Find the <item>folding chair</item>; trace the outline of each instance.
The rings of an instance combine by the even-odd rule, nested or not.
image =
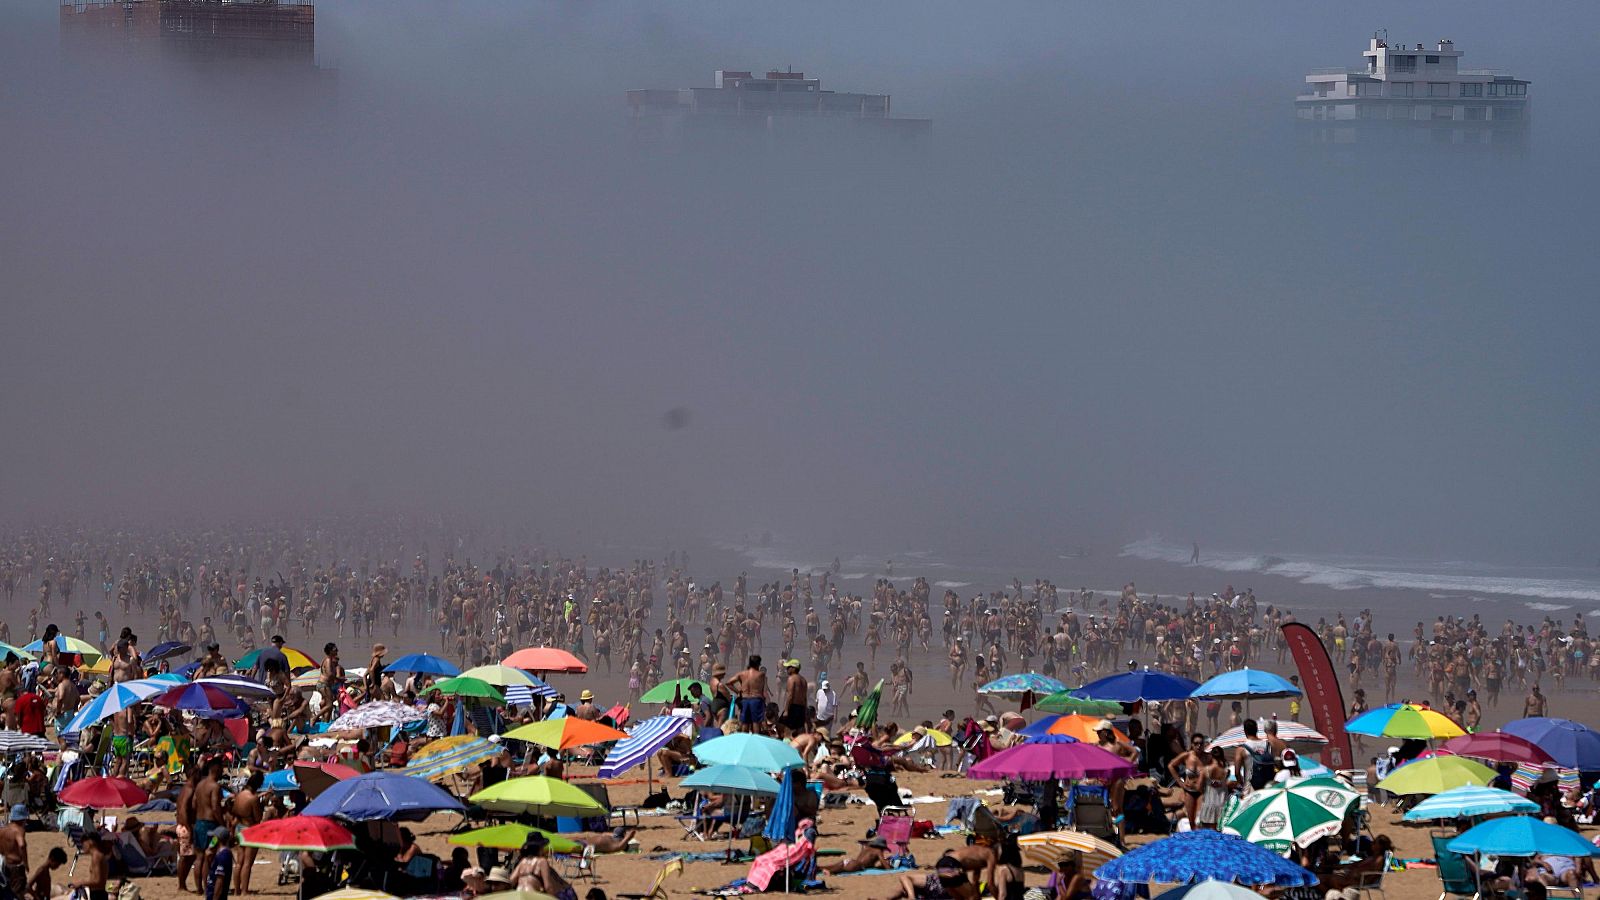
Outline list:
[[[709,834],[715,834],[722,826],[731,823],[731,817],[726,813],[719,813],[709,816],[704,814],[704,799],[697,800],[695,812],[689,815],[682,815],[674,817],[684,829],[685,835],[705,843]]]
[[[638,827],[640,823],[639,807],[635,806],[612,806],[608,785],[602,782],[574,783],[574,786],[588,794],[607,809],[607,827],[630,826],[629,815],[632,815],[632,827]]]
[[[677,856],[668,861],[662,868],[657,871],[650,890],[645,893],[620,893],[614,894],[620,900],[662,900],[666,900],[668,894],[664,887],[664,881],[670,875],[681,875],[684,868],[683,857]]]
[[[592,845],[584,844],[580,853],[572,854],[566,854],[561,857],[563,877],[570,881],[585,878],[597,880],[595,869],[595,852]]]
[[[1384,877],[1387,866],[1387,861],[1384,868],[1374,872],[1363,872],[1353,887],[1362,893],[1367,900],[1372,900],[1372,896],[1376,894],[1388,900],[1383,884]]]
[[[1088,791],[1079,793],[1079,786],[1075,786],[1072,795],[1071,819],[1073,828],[1106,840],[1121,847],[1120,835],[1111,815],[1103,787],[1096,792]]]
[[[1478,884],[1462,855],[1447,849],[1447,843],[1454,838],[1453,834],[1430,834],[1442,889],[1438,900],[1445,900],[1452,895],[1477,899],[1481,895]]]
[[[909,815],[886,815],[880,817],[875,831],[876,835],[883,838],[888,845],[891,854],[898,856],[908,852],[914,818]]]

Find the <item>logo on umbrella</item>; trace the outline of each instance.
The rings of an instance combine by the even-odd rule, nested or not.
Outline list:
[[[1348,804],[1348,798],[1346,795],[1334,790],[1326,789],[1315,794],[1315,800],[1319,803],[1331,809],[1339,809]]]
[[[1273,837],[1283,832],[1287,826],[1287,817],[1282,812],[1274,811],[1264,816],[1261,820],[1257,828],[1258,833],[1264,837]]]

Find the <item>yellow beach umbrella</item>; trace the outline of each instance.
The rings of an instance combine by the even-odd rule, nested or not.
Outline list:
[[[1122,851],[1110,843],[1084,832],[1072,830],[1061,830],[1024,835],[1017,838],[1018,848],[1025,860],[1053,869],[1064,859],[1075,853],[1081,855],[1082,862],[1081,871],[1090,871],[1111,859],[1121,856]]]
[[[553,896],[543,893],[524,890],[513,890],[481,895],[477,900],[557,900]]]
[[[397,896],[374,890],[346,888],[320,895],[314,900],[399,900]]]
[[[446,842],[452,845],[474,847],[486,847],[505,850],[516,850],[522,847],[532,833],[542,834],[549,842],[551,853],[575,853],[581,850],[582,845],[564,836],[530,826],[517,823],[504,823],[473,830],[450,836]]]
[[[923,730],[932,738],[935,747],[944,747],[951,746],[954,742],[950,735],[937,729],[928,728]],[[894,744],[900,746],[910,745],[922,737],[911,730],[902,734],[895,739]]]

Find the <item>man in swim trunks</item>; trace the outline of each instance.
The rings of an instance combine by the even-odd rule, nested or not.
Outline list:
[[[799,734],[805,730],[807,715],[807,702],[809,698],[809,683],[800,673],[801,663],[796,659],[785,660],[784,666],[788,673],[784,690],[784,706],[780,722],[780,737],[784,738]]]
[[[198,870],[203,878],[208,873],[213,852],[212,841],[221,828],[224,817],[224,808],[221,783],[221,776],[224,760],[220,757],[212,757],[203,764],[203,775],[195,787],[192,800],[193,808],[193,840],[198,856]]]
[[[747,669],[739,673],[728,684],[735,689],[738,700],[738,721],[740,730],[747,733],[759,731],[765,718],[767,689],[767,676],[761,669],[761,656],[753,655],[748,658]]]

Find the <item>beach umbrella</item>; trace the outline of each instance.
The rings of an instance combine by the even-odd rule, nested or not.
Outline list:
[[[55,744],[43,737],[14,730],[0,730],[0,755],[7,755],[18,752],[45,751],[57,749]]]
[[[247,827],[240,833],[240,843],[245,846],[280,851],[326,852],[342,849],[356,848],[353,835],[347,828],[332,819],[310,815],[299,815],[271,820]]]
[[[1106,720],[1100,717],[1077,714],[1044,717],[1019,731],[1032,740],[1053,734],[1069,736],[1081,741],[1093,744],[1098,742],[1096,727]],[[1113,728],[1113,733],[1118,742],[1131,743],[1131,739],[1121,730]]]
[[[528,890],[512,890],[480,895],[477,900],[557,900],[557,898],[544,893]]]
[[[342,715],[329,725],[328,731],[362,730],[375,727],[394,727],[425,719],[427,714],[413,707],[390,701],[377,701],[362,705]]]
[[[1412,761],[1401,766],[1377,783],[1378,788],[1400,796],[1419,794],[1433,795],[1466,785],[1485,786],[1496,777],[1495,771],[1471,759],[1445,755]]]
[[[1396,703],[1370,710],[1353,718],[1346,723],[1346,730],[1356,734],[1404,739],[1431,740],[1456,737],[1466,733],[1457,723],[1438,711],[1416,705]]]
[[[263,701],[273,699],[277,694],[270,686],[256,679],[244,675],[230,674],[196,679],[193,684],[213,686],[244,701]]]
[[[1088,699],[1074,696],[1071,690],[1064,690],[1045,697],[1035,704],[1034,708],[1044,712],[1066,715],[1077,714],[1101,717],[1120,714],[1123,710],[1123,705],[1116,701]]]
[[[510,667],[538,672],[559,672],[582,673],[587,672],[587,664],[566,649],[547,647],[531,647],[516,651],[503,660],[502,664]]]
[[[690,698],[690,685],[699,685],[703,697],[711,696],[711,688],[707,683],[691,678],[678,678],[662,682],[651,688],[638,698],[640,703],[671,703]]]
[[[1479,785],[1465,785],[1438,793],[1421,801],[1404,813],[1403,820],[1418,821],[1434,819],[1465,818],[1508,813],[1537,812],[1540,808],[1538,804],[1512,792]]]
[[[21,647],[15,646],[8,643],[0,642],[0,662],[11,656],[15,656],[19,659],[25,661],[32,661],[37,658],[34,653],[28,651]]]
[[[297,761],[290,767],[296,783],[308,798],[314,799],[335,784],[362,775],[363,771],[342,763]]]
[[[1210,830],[1196,830],[1173,835],[1144,845],[1102,865],[1092,873],[1097,880],[1129,884],[1161,883],[1186,884],[1211,879],[1236,882],[1247,885],[1308,886],[1316,883],[1318,876],[1266,848],[1249,842],[1238,836]]]
[[[1511,733],[1495,731],[1463,735],[1447,740],[1437,748],[1438,752],[1487,760],[1498,763],[1528,764],[1538,766],[1555,765],[1556,761],[1551,755],[1529,740]]]
[[[501,688],[519,685],[531,687],[543,683],[528,673],[509,666],[491,664],[471,668],[461,672],[460,677],[473,678]]]
[[[549,816],[573,816],[606,815],[607,809],[586,792],[567,782],[544,776],[525,776],[507,780],[471,795],[468,800],[490,811],[517,814],[528,813]]]
[[[991,694],[1032,694],[1042,696],[1055,694],[1066,690],[1066,685],[1055,678],[1035,673],[1024,673],[1004,675],[985,684],[978,688],[978,693]]]
[[[460,668],[443,658],[427,653],[415,653],[402,656],[385,666],[386,671],[422,674],[437,676],[453,677],[461,674]]]
[[[502,705],[505,701],[503,694],[492,685],[481,679],[465,676],[457,676],[440,680],[427,688],[427,692],[438,692],[442,694],[482,700]]]
[[[860,702],[855,718],[857,726],[863,729],[871,728],[876,721],[883,689],[884,679],[880,678],[867,694]]]
[[[299,789],[299,785],[292,767],[265,774],[261,789],[268,792],[283,793],[291,792]]]
[[[559,834],[519,823],[504,823],[472,830],[449,836],[446,843],[457,846],[482,847],[504,850],[518,850],[525,844],[528,837],[536,833],[541,835],[548,841],[551,853],[575,853],[581,851],[583,845]]]
[[[1133,777],[1137,770],[1131,762],[1092,744],[1061,735],[1047,735],[1024,744],[1001,751],[968,768],[968,776],[975,779],[1001,780],[1010,778],[1031,781],[1040,781],[1059,778],[1074,779],[1097,779]]]
[[[143,661],[147,664],[152,663],[191,652],[194,647],[190,644],[179,641],[166,641],[157,644],[143,655]]]
[[[1250,701],[1257,698],[1262,699],[1297,697],[1302,695],[1302,690],[1287,679],[1268,671],[1246,668],[1221,673],[1204,682],[1197,687],[1191,696],[1196,699],[1245,700],[1247,714]]]
[[[1086,684],[1071,691],[1072,695],[1082,698],[1117,701],[1125,703],[1187,699],[1199,685],[1190,679],[1146,668],[1115,674]]]
[[[322,681],[322,673],[315,669],[294,674],[291,680],[291,688],[301,691],[318,688]]]
[[[627,733],[598,722],[568,716],[563,718],[539,721],[523,725],[506,732],[503,737],[525,741],[553,749],[562,750],[625,739]]]
[[[528,706],[532,704],[535,697],[541,697],[547,700],[555,698],[559,692],[538,678],[527,673],[523,673],[528,680],[526,684],[519,683],[504,686],[504,694],[507,705],[515,707]]]
[[[291,671],[318,667],[316,662],[306,654],[298,650],[286,646],[281,649],[288,660]],[[259,657],[265,648],[258,648],[247,653],[234,663],[234,670],[239,671],[248,671],[256,668]]]
[[[913,731],[908,731],[901,734],[892,742],[898,746],[908,746],[914,743],[927,745],[912,748],[916,750],[947,747],[954,744],[954,738],[947,733],[933,728],[924,728],[922,736]]]
[[[693,726],[693,719],[674,716],[656,716],[637,723],[627,731],[627,737],[619,741],[610,749],[597,774],[600,779],[613,778],[634,767],[647,762],[658,751]]]
[[[65,734],[79,733],[88,727],[170,688],[171,684],[137,680],[112,685],[82,707],[60,733]]]
[[[463,735],[439,739],[430,743],[417,752],[401,771],[408,776],[437,781],[459,772],[470,770],[482,762],[497,756],[506,749],[501,743],[473,735]],[[450,747],[430,749],[446,742],[456,742]]]
[[[190,681],[183,675],[176,672],[167,672],[165,673],[158,673],[147,676],[144,680],[150,682],[157,682],[169,684],[180,684]]]
[[[1523,738],[1543,750],[1562,767],[1583,771],[1600,770],[1600,732],[1574,721],[1552,717],[1531,717],[1512,721],[1501,727],[1500,731]]]
[[[149,794],[132,781],[125,778],[105,776],[88,776],[68,785],[57,795],[62,802],[72,806],[96,809],[114,809],[134,806],[147,802]]]
[[[703,765],[724,764],[746,766],[767,772],[777,772],[790,767],[805,765],[799,754],[789,743],[761,735],[739,733],[719,737],[697,745],[693,749],[693,753]]]
[[[719,793],[747,797],[757,796],[776,797],[781,787],[778,781],[765,773],[755,769],[743,766],[720,764],[705,767],[684,778],[680,783],[681,788],[696,788],[704,792]]]
[[[84,662],[91,665],[102,659],[103,655],[97,647],[85,640],[59,633],[53,640],[58,652],[76,654],[82,657]],[[25,645],[22,649],[38,658],[43,658],[44,644],[42,638]]]
[[[1280,721],[1277,724],[1279,738],[1298,751],[1303,750],[1316,751],[1328,743],[1327,738],[1310,727],[1296,722]],[[1208,746],[1207,750],[1215,748],[1232,749],[1245,745],[1243,726],[1239,725],[1228,729],[1214,739]]]
[[[312,900],[401,900],[394,895],[375,890],[353,888],[344,888],[320,895]]]
[[[1565,794],[1569,793],[1580,786],[1580,776],[1577,770],[1556,766],[1541,766],[1519,765],[1511,774],[1512,789],[1525,794],[1542,781],[1548,781],[1553,777],[1557,783],[1558,792]]]
[[[1054,870],[1061,861],[1075,855],[1080,856],[1083,871],[1091,871],[1098,866],[1122,855],[1123,851],[1105,840],[1083,832],[1074,830],[1061,830],[1023,835],[1016,838],[1020,853],[1026,861]]]
[[[334,817],[354,821],[380,820],[421,821],[436,812],[465,813],[465,808],[458,800],[426,780],[386,771],[376,771],[335,782],[309,803],[299,814]]]
[[[1576,832],[1533,816],[1511,816],[1488,820],[1464,832],[1450,841],[1446,846],[1449,851],[1465,854],[1471,853],[1513,857],[1530,857],[1538,855],[1585,857],[1600,854],[1600,848]]]
[[[1156,896],[1155,900],[1262,900],[1262,895],[1244,886],[1212,878],[1195,883],[1183,885],[1168,890]]]
[[[208,718],[237,718],[248,714],[249,707],[221,688],[214,685],[194,682],[174,685],[167,690],[149,698],[149,702],[170,709],[189,711]]]
[[[1220,824],[1221,830],[1238,835],[1256,844],[1281,852],[1296,846],[1305,846],[1317,839],[1338,833],[1348,809],[1361,798],[1358,793],[1333,778],[1305,778],[1283,785],[1272,785],[1249,794],[1224,817]]]

